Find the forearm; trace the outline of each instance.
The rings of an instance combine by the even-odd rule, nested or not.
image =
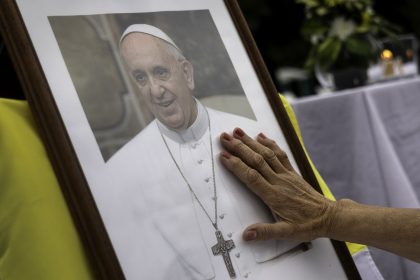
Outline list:
[[[416,261],[420,263],[420,209],[387,208],[363,205],[350,200],[345,199],[337,202],[335,206],[334,216],[331,219],[331,223],[326,233],[327,237],[338,240],[346,241],[364,244],[383,249]]]

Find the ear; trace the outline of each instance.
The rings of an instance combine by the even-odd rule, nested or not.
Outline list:
[[[181,68],[188,85],[189,89],[192,90],[194,89],[194,78],[193,67],[191,63],[187,60],[185,60],[181,62]]]

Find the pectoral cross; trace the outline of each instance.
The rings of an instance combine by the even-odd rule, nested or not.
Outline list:
[[[232,264],[229,252],[236,247],[233,241],[234,240],[227,240],[225,241],[222,234],[220,230],[216,230],[215,235],[216,233],[217,242],[218,243],[213,246],[212,247],[213,256],[222,255],[227,269],[231,279],[232,279],[236,278],[236,274]]]

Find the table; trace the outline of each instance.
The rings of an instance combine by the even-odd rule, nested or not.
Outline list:
[[[395,207],[420,208],[420,77],[409,79],[396,81],[337,92],[331,95],[318,97],[310,97],[294,101],[292,105],[295,111],[309,155],[337,199],[349,198],[361,203]],[[420,265],[387,252],[374,248],[370,248],[374,259],[385,279],[420,279]]]

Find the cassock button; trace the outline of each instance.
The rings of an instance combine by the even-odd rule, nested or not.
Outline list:
[[[219,218],[222,219],[225,217],[225,214],[223,213],[219,215]]]
[[[247,272],[244,276],[244,278],[248,278],[249,274]]]
[[[240,253],[239,252],[235,254],[236,258],[240,258]]]
[[[201,159],[197,161],[198,164],[202,164],[203,163],[203,159],[202,161]]]
[[[227,235],[228,238],[231,238],[232,237],[232,233],[230,231]]]
[[[207,183],[210,181],[211,177],[208,177],[203,180]]]

